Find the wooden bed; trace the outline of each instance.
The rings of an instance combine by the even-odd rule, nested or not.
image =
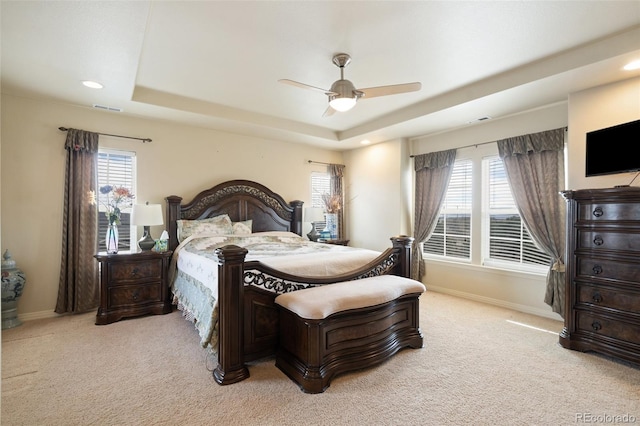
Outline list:
[[[297,285],[321,285],[387,274],[409,277],[412,238],[404,236],[391,237],[392,246],[373,261],[349,273],[330,277],[312,277],[296,276],[278,271],[256,261],[245,261],[247,250],[241,247],[229,245],[217,249],[218,265],[218,364],[212,373],[217,383],[223,385],[235,383],[250,377],[246,362],[275,354],[278,346],[278,311],[273,301],[278,293],[260,288],[254,284],[273,289],[295,290]],[[200,192],[190,203],[183,204],[180,196],[166,196],[166,218],[169,237],[169,249],[175,250],[178,245],[178,219],[198,220],[228,214],[233,222],[253,220],[253,232],[274,231],[287,231],[302,235],[302,201],[285,202],[282,197],[259,183],[246,180],[232,180]]]

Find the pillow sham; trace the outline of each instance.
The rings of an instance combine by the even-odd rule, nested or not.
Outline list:
[[[219,235],[226,235],[233,234],[233,227],[232,222],[229,216],[225,214],[211,218],[196,220],[177,220],[177,233],[178,241],[181,242],[190,236],[201,233],[205,233]]]
[[[236,222],[232,222],[233,232],[233,234],[238,235],[247,235],[252,233],[252,220],[245,220],[247,221]]]

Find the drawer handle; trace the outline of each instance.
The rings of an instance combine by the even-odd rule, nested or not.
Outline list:
[[[139,269],[136,267],[134,267],[131,271],[131,275],[135,277],[136,276],[138,275]]]
[[[597,235],[594,239],[593,242],[596,246],[600,246],[604,244],[604,242],[601,236]]]
[[[137,290],[133,293],[132,297],[133,301],[138,301],[140,295],[139,290]]]
[[[598,321],[594,321],[592,324],[592,329],[595,331],[599,331],[602,327],[602,326]]]
[[[598,217],[604,216],[603,215],[604,213],[601,207],[596,207],[593,212],[593,216]]]
[[[599,292],[595,292],[592,297],[593,302],[598,303],[602,302],[603,299],[602,298],[601,294]]]
[[[597,265],[597,264],[593,266],[592,270],[595,275],[598,275],[602,273],[603,271],[603,269],[601,265]]]

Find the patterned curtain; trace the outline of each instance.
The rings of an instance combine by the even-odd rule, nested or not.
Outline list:
[[[565,130],[562,128],[553,130],[510,138],[498,141],[499,154],[504,163],[507,176],[517,208],[527,229],[538,248],[550,256],[552,260],[547,277],[545,303],[551,306],[553,311],[564,317],[565,283],[565,269],[563,258],[565,251],[565,214],[566,204],[559,194],[564,188],[564,148]]]
[[[445,197],[451,176],[456,156],[456,149],[419,155],[414,157],[415,185],[414,244],[412,248],[412,264],[411,277],[421,281],[425,271],[423,257],[419,244],[427,240],[435,229],[443,201]]]
[[[343,239],[344,235],[343,222],[344,224],[344,205],[343,178],[345,166],[340,164],[328,164],[328,172],[330,176],[330,195],[337,195],[340,199],[340,209],[337,216],[338,224],[338,239]]]
[[[97,183],[97,174],[98,134],[81,130],[68,129],[65,147],[67,152],[63,220],[61,267],[58,296],[55,313],[79,313],[94,309],[99,305],[99,282],[97,262],[94,258],[98,239],[97,226],[98,214],[94,196]]]

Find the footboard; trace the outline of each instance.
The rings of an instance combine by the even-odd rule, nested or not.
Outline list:
[[[236,246],[228,246],[217,249],[216,254],[219,260],[218,308],[219,312],[218,364],[213,373],[216,382],[222,385],[236,383],[250,376],[245,362],[274,354],[277,348],[279,323],[277,309],[274,302],[276,295],[310,287],[360,279],[380,275],[392,274],[406,277],[410,277],[411,247],[414,238],[405,236],[391,237],[392,248],[388,249],[372,262],[350,273],[329,277],[304,277],[287,274],[257,262],[245,262],[246,249]]]

